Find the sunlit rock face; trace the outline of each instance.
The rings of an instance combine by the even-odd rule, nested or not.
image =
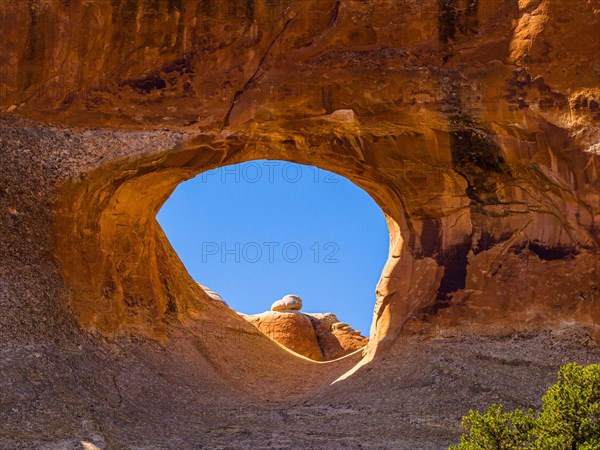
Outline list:
[[[329,313],[306,313],[299,311],[302,307],[302,301],[297,295],[287,295],[272,304],[271,311],[252,315],[239,314],[247,321],[272,340],[301,355],[316,361],[327,361],[339,358],[366,347],[369,339],[361,335],[360,331],[353,329],[350,325],[340,322],[335,314]]]
[[[316,333],[318,342],[325,360],[331,360],[345,356],[351,353],[364,348],[367,346],[369,339],[362,335],[361,331],[355,329],[346,323],[340,322],[336,315],[332,313],[308,313]]]
[[[2,2],[3,45],[0,51],[3,166],[1,241],[7,248],[0,258],[7,267],[21,267],[28,247],[60,269],[53,282],[62,284],[65,301],[53,303],[33,295],[13,304],[0,320],[7,329],[17,329],[26,304],[28,317],[60,318],[63,311],[73,312],[81,327],[111,336],[135,333],[166,340],[169,324],[190,319],[219,320],[245,329],[248,325],[224,305],[215,304],[190,278],[154,219],[155,214],[177,184],[205,170],[259,158],[289,160],[337,172],[366,190],[385,211],[390,228],[390,255],[378,287],[370,346],[371,354],[387,348],[401,332],[422,332],[439,326],[483,334],[582,326],[600,339],[600,306],[598,248],[600,241],[600,152],[598,63],[600,13],[593,1],[355,1],[172,1],[72,2],[68,1]]]
[[[244,317],[248,322],[253,324],[259,330],[270,338],[291,350],[299,354],[320,362],[324,358],[318,342],[316,334],[310,319],[307,315],[299,311],[293,310],[284,310],[282,311],[269,311],[261,314],[245,316]]]

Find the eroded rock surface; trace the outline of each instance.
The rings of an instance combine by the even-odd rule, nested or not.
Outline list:
[[[334,314],[330,313],[318,314],[320,313],[307,313],[313,323],[319,344],[325,360],[332,360],[346,355],[360,349],[365,348],[369,341],[369,339],[361,334],[361,332],[346,324],[342,327],[338,325],[342,324]]]
[[[282,299],[275,301],[271,307],[272,312],[273,311],[298,310],[302,309],[302,300],[298,296],[292,295],[286,295]]]
[[[336,359],[365,347],[368,343],[368,338],[361,335],[360,331],[355,330],[347,324],[340,322],[333,313],[301,313],[302,301],[297,295],[287,295],[272,304],[272,310],[261,314],[249,315],[242,314],[243,318],[273,340],[302,355],[317,361],[324,361]]]
[[[82,440],[134,447],[192,447],[202,435],[208,446],[276,446],[289,436],[308,449],[326,441],[331,448],[354,448],[366,443],[374,448],[439,449],[453,442],[461,413],[501,400],[511,406],[528,407],[535,397],[511,392],[513,371],[522,369],[523,390],[540,394],[558,365],[571,360],[597,362],[600,331],[600,166],[599,9],[595,1],[526,0],[424,1],[326,0],[272,1],[91,1],[34,0],[0,2],[3,43],[0,49],[0,324],[3,391],[0,406],[1,445],[7,448],[80,445]],[[324,365],[292,357],[227,307],[211,298],[190,278],[156,222],[155,214],[179,183],[211,168],[262,158],[309,164],[343,175],[368,192],[386,213],[390,231],[390,255],[379,284],[367,357],[349,380],[330,384],[350,368],[344,359]],[[311,405],[281,403],[281,415],[258,409],[251,399],[286,401],[319,390]],[[244,404],[249,412],[242,420],[219,407]],[[274,437],[273,419],[298,426]],[[413,336],[425,336],[416,354],[404,351]],[[445,341],[438,353],[428,343],[432,336]],[[383,443],[382,423],[397,434]]]
[[[243,316],[247,321],[257,327],[259,330],[270,338],[295,352],[317,361],[321,361],[323,357],[314,328],[308,316],[298,311],[288,310],[286,311],[270,311],[260,314]]]
[[[228,306],[227,302],[217,293],[208,287],[200,283],[198,283],[198,285],[206,294],[209,298],[213,300]]]
[[[196,309],[184,281],[174,282],[169,274],[180,269],[176,258],[153,216],[178,183],[208,169],[258,158],[280,159],[315,165],[344,176],[369,192],[388,217],[392,246],[378,291],[372,349],[391,344],[411,315],[422,317],[424,324],[473,323],[483,330],[518,323],[535,329],[560,328],[566,323],[577,322],[599,337],[598,260],[600,203],[599,102],[597,55],[599,12],[592,2],[481,0],[464,9],[449,1],[395,2],[356,1],[240,2],[86,2],[65,6],[57,0],[3,3],[2,94],[0,106],[11,118],[26,117],[68,127],[70,134],[55,137],[61,150],[42,159],[42,172],[57,166],[72,168],[57,175],[48,207],[54,211],[51,250],[71,297],[69,304],[83,327],[106,335],[139,332],[162,340],[167,336],[167,310],[188,317]],[[24,142],[23,136],[11,135],[4,148]],[[119,130],[119,135],[104,137],[95,128]],[[5,211],[20,203],[16,190]],[[154,140],[153,144],[129,145],[136,140]],[[36,127],[22,124],[21,135]],[[558,289],[551,280],[566,280]]]

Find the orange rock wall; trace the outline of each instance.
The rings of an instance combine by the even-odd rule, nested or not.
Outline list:
[[[205,296],[190,279],[155,221],[155,214],[178,183],[214,167],[263,158],[310,164],[341,174],[369,192],[389,218],[390,255],[379,284],[370,346],[373,351],[386,348],[404,328],[468,326],[478,333],[504,333],[512,329],[560,328],[572,322],[588,328],[600,338],[599,258],[600,180],[598,55],[600,14],[595,1],[508,0],[450,1],[216,1],[206,0],[67,2],[34,0],[27,2],[5,2],[0,6],[4,44],[0,50],[0,108],[9,116],[23,117],[70,129],[77,139],[77,150],[68,136],[56,137],[54,143],[65,149],[58,162],[74,169],[51,182],[61,190],[51,205],[54,215],[52,254],[70,296],[64,306],[75,313],[81,325],[110,335],[136,332],[164,340],[169,320],[210,316]],[[101,135],[110,128],[119,136]]]

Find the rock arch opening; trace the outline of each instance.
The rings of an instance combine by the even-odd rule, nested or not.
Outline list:
[[[260,159],[279,160],[314,166],[339,174],[366,191],[381,208],[386,218],[390,239],[388,258],[376,290],[376,303],[367,351],[369,359],[391,342],[402,326],[404,319],[414,307],[414,299],[402,305],[403,288],[398,270],[405,270],[412,257],[398,258],[406,241],[402,237],[412,232],[403,213],[404,200],[394,185],[394,174],[383,171],[372,161],[357,161],[355,156],[346,156],[350,146],[358,145],[355,140],[324,137],[322,142],[306,142],[283,138],[269,143],[255,136],[248,141],[229,136],[173,135],[173,140],[154,135],[137,137],[138,150],[129,152],[125,160],[117,153],[87,169],[86,175],[63,184],[55,212],[55,236],[58,260],[68,295],[67,308],[73,312],[84,329],[91,329],[109,337],[136,334],[166,342],[182,327],[196,327],[201,338],[209,337],[204,352],[208,353],[236,348],[227,341],[256,334],[256,328],[245,321],[230,308],[212,300],[190,276],[156,220],[157,213],[178,185],[204,172],[222,167]],[[227,367],[226,372],[236,372],[237,368]],[[219,365],[220,355],[216,355],[214,363]]]
[[[204,172],[192,179],[179,185],[157,215],[158,221],[192,277],[215,299],[224,298],[229,306],[273,340],[298,353],[316,360],[331,360],[345,355],[366,346],[371,327],[376,294],[375,289],[387,258],[389,237],[386,221],[381,209],[367,193],[345,178],[314,166],[302,165],[280,160],[254,160]],[[279,299],[290,292],[301,297],[301,303],[286,306]]]
[[[91,158],[80,174],[63,183],[54,212],[54,244],[67,295],[67,308],[75,314],[81,326],[108,336],[137,334],[166,342],[179,332],[202,343],[202,353],[226,374],[243,374],[248,366],[260,369],[239,384],[266,383],[283,365],[268,366],[251,351],[241,357],[233,351],[242,347],[274,355],[275,345],[228,307],[214,301],[192,280],[155,219],[158,211],[179,184],[211,169],[259,159],[280,160],[315,166],[340,174],[370,194],[385,214],[390,237],[389,255],[379,282],[372,329],[363,364],[386,352],[400,333],[447,327],[459,328],[469,324],[468,333],[504,333],[508,324],[525,329],[559,327],[566,317],[597,330],[597,309],[592,302],[579,301],[581,291],[585,298],[593,298],[596,272],[580,269],[586,265],[594,268],[596,253],[584,249],[593,239],[583,223],[571,222],[568,234],[558,216],[530,211],[516,214],[522,208],[513,204],[525,192],[550,186],[539,172],[514,189],[515,173],[532,174],[507,143],[481,131],[487,139],[500,142],[497,148],[510,168],[479,179],[477,166],[454,161],[451,135],[416,126],[409,131],[392,127],[386,129],[318,118],[305,122],[319,132],[298,132],[297,126],[273,128],[269,124],[232,132],[124,132],[121,136],[103,135],[98,147],[116,149],[101,159]],[[548,303],[529,280],[540,279],[549,266],[558,273],[568,269],[584,275],[576,279],[555,278],[576,294],[577,302]],[[526,244],[538,241],[550,248],[577,246],[582,252],[576,258],[546,262],[530,251]],[[584,206],[573,199],[558,204],[553,196],[526,200],[537,208],[588,217]],[[486,189],[494,185],[500,199],[470,196],[472,183]],[[451,270],[458,263],[461,270]],[[288,358],[277,352],[277,358]]]

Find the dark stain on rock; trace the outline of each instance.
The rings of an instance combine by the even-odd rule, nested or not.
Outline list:
[[[492,234],[486,232],[482,232],[480,237],[477,241],[477,245],[473,250],[475,255],[487,250],[491,249],[497,242],[495,238]]]
[[[150,91],[165,89],[167,85],[165,80],[159,77],[155,76],[151,76],[145,78],[139,79],[125,80],[122,84],[129,86],[137,92],[141,94],[146,94],[152,92]]]
[[[449,41],[454,39],[456,32],[456,0],[438,0],[438,32],[439,40],[446,45]]]
[[[478,0],[466,0],[466,4],[464,8],[464,15],[462,19],[459,24],[459,29],[463,35],[470,35],[475,34],[478,30]]]
[[[476,255],[482,252],[490,249],[499,243],[504,242],[509,239],[513,235],[510,232],[502,234],[500,237],[496,237],[496,236],[487,232],[482,232],[480,236],[477,241],[476,245],[473,249],[474,254]]]
[[[191,73],[195,73],[189,57],[184,57],[173,62],[163,67],[161,71],[167,73],[171,73],[175,72],[181,75]]]
[[[513,77],[507,80],[507,86],[505,98],[511,106],[510,105],[510,110],[521,110],[530,107],[526,100],[530,90],[534,84],[533,80],[526,68],[519,67],[513,73]],[[539,84],[539,80],[536,80],[536,84]]]
[[[64,111],[68,109],[74,102],[76,98],[74,93],[69,93],[64,99],[61,103],[58,109],[60,111]]]
[[[420,318],[426,318],[436,314],[439,310],[450,307],[450,302],[447,300],[438,300],[423,308],[418,312],[416,316]]]
[[[189,56],[185,56],[166,65],[159,71],[155,72],[144,78],[131,79],[122,81],[120,86],[129,86],[139,94],[147,94],[153,91],[158,90],[166,89],[168,85],[175,85],[184,76],[194,76],[194,71]]]
[[[341,1],[337,0],[334,5],[328,22],[328,26],[329,28],[333,26],[334,26],[337,21],[338,15],[339,14],[340,2]]]
[[[320,98],[322,107],[324,108],[327,114],[331,113],[333,111],[332,106],[332,94],[330,86],[325,85],[327,86],[322,86],[320,89]]]
[[[600,106],[599,102],[593,99],[580,95],[573,101],[572,105],[574,110],[585,112],[589,109],[589,112],[594,113],[600,111]]]
[[[250,24],[254,21],[255,17],[255,7],[254,0],[246,0],[246,18],[248,23]]]
[[[568,105],[568,99],[564,94],[554,91],[550,87],[541,76],[534,78],[530,75],[526,68],[520,67],[515,70],[512,78],[507,80],[507,92],[504,98],[511,104],[510,110],[524,109],[529,107],[528,96],[532,90],[537,90],[539,94],[539,99],[538,104],[541,109],[565,109]],[[577,100],[574,106],[577,110]]]
[[[467,180],[468,185],[466,191],[467,196],[476,204],[494,204],[498,199],[495,194],[497,177],[510,173],[510,169],[501,153],[501,149],[494,140],[492,134],[486,130],[471,118],[464,115],[455,115],[449,119],[449,132],[452,161],[455,170]]]
[[[438,263],[444,267],[444,273],[437,292],[436,300],[451,300],[451,293],[465,288],[466,282],[468,260],[468,256],[471,246],[470,241],[450,246],[438,255],[436,259]]]
[[[522,243],[511,247],[510,251],[515,254],[519,255],[528,250],[535,254],[539,259],[547,261],[562,260],[566,260],[571,259],[580,253],[576,247],[572,246],[561,245],[553,246],[544,244],[538,240],[535,240]]]
[[[421,250],[418,255],[420,258],[425,257],[432,257],[439,249],[441,245],[441,225],[439,219],[425,219],[423,223],[421,239]]]
[[[168,3],[168,13],[171,14],[175,11],[183,12],[183,4],[182,0],[169,0]]]
[[[569,246],[557,246],[553,247],[544,245],[538,241],[533,241],[528,243],[528,248],[534,253],[542,260],[549,260],[547,261],[566,259],[571,259],[579,253],[575,247]]]
[[[496,276],[501,269],[502,269],[503,265],[502,263],[499,263],[493,267],[491,272],[491,276]]]
[[[448,44],[456,40],[458,32],[463,36],[470,36],[478,32],[478,0],[438,0],[438,38],[443,44]]]
[[[167,299],[166,314],[176,314],[178,310],[177,305],[173,298],[170,296],[169,295]]]
[[[540,109],[565,109],[568,105],[568,101],[567,97],[563,94],[558,92],[552,92],[548,95],[540,99],[539,104]]]

